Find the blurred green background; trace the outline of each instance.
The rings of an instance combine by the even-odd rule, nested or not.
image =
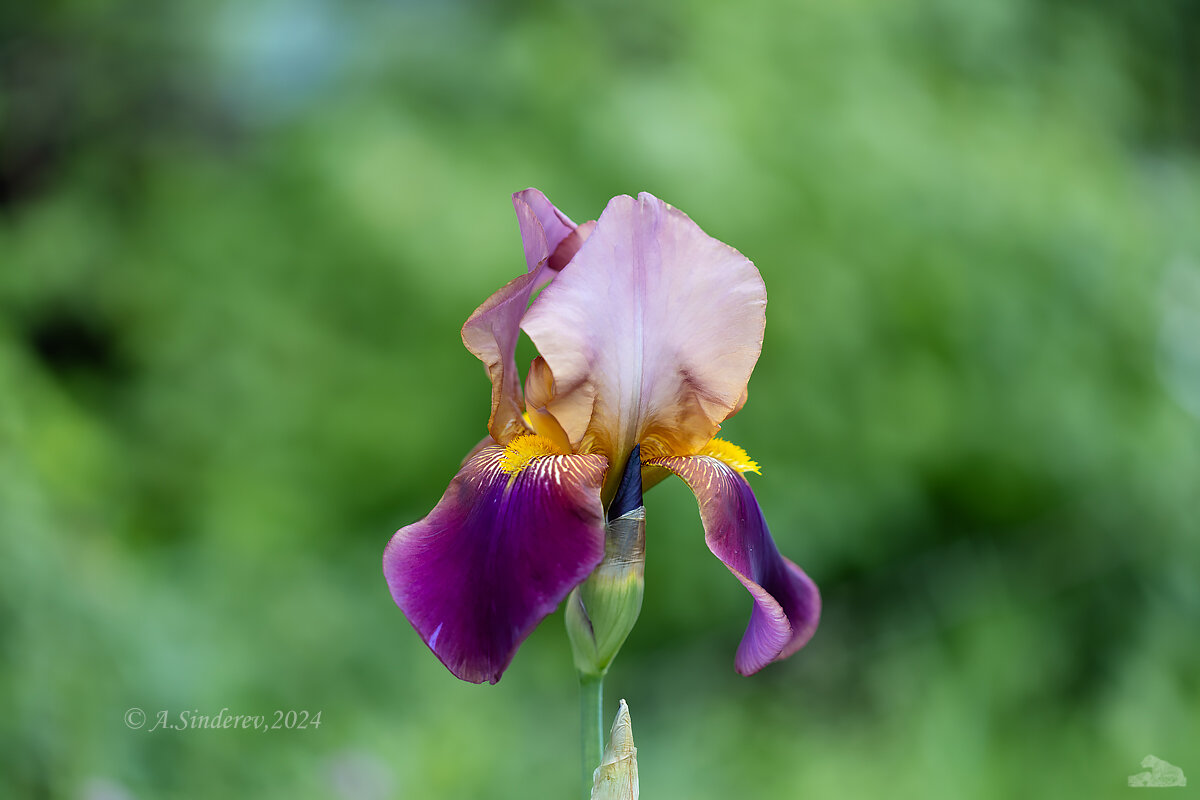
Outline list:
[[[1036,0],[680,3],[256,0],[185,4],[67,1],[6,3],[0,11],[0,548],[0,796],[19,798],[567,798],[577,791],[576,688],[560,614],[540,626],[497,687],[461,684],[426,650],[389,597],[379,566],[390,533],[426,514],[486,425],[489,384],[457,334],[470,311],[525,266],[508,194],[535,185],[578,221],[596,217],[612,194],[653,191],[756,261],[769,290],[767,339],[746,410],[725,428],[764,468],[752,481],[781,548],[823,587],[824,621],[805,651],[747,680],[731,669],[750,601],[703,544],[694,500],[678,481],[651,492],[646,601],[641,620],[609,679],[609,697],[630,700],[645,798],[1125,797],[1127,778],[1151,752],[1200,778],[1200,3]],[[266,732],[129,730],[122,718],[128,708],[215,713],[322,712],[319,729]]]

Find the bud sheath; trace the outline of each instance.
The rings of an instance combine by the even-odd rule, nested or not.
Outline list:
[[[574,589],[568,598],[565,614],[567,628],[576,667],[582,676],[602,677],[632,629],[640,613],[644,591],[645,527],[645,510],[642,504],[640,473],[641,469],[639,448],[635,448],[626,467],[621,483],[610,509],[621,514],[605,524],[605,558],[587,579]]]

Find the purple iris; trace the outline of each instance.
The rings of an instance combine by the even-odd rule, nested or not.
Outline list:
[[[669,472],[680,476],[697,496],[708,547],[750,592],[754,606],[734,664],[745,675],[794,653],[810,639],[819,619],[820,599],[815,583],[777,549],[744,473],[759,469],[741,448],[714,437],[723,422],[745,404],[748,379],[760,354],[765,323],[766,288],[755,266],[734,249],[705,234],[688,216],[649,194],[613,197],[598,220],[577,226],[534,188],[513,195],[529,269],[495,293],[469,317],[462,330],[463,344],[485,364],[493,385],[489,436],[473,450],[430,515],[396,532],[384,551],[383,568],[392,596],[427,645],[455,676],[467,681],[496,683],[531,630],[600,564],[605,552],[605,516],[631,455],[639,459],[648,486]],[[514,356],[520,329],[527,333],[540,353],[529,368],[522,393]]]

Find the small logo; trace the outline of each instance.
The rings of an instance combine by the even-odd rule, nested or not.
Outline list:
[[[1148,755],[1141,761],[1141,766],[1147,770],[1128,777],[1128,786],[1133,787],[1182,787],[1187,785],[1187,780],[1181,768],[1175,766],[1153,755]]]

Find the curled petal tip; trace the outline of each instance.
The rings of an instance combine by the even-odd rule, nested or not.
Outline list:
[[[649,464],[663,467],[680,476],[698,498],[707,545],[749,592],[754,602],[750,619],[735,658],[735,668],[741,674],[750,675],[772,662],[788,657],[809,641],[816,629],[820,613],[820,596],[814,583],[800,568],[779,553],[749,484],[735,468],[712,455],[653,459]]]
[[[814,635],[818,626],[822,604],[820,593],[816,583],[797,565],[788,559],[783,558],[788,571],[787,582],[791,596],[788,603],[792,610],[789,615],[793,630],[791,639],[777,657],[782,660],[792,655],[806,645]]]
[[[577,227],[575,223],[549,201],[543,193],[536,189],[530,188],[513,194],[513,205],[518,218],[528,269],[531,273],[550,257],[558,247]]]

